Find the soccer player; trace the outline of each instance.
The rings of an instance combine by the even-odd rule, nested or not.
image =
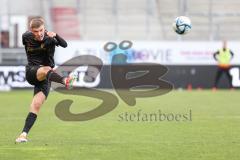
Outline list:
[[[29,26],[31,31],[26,31],[22,36],[22,42],[25,47],[28,63],[26,66],[26,79],[30,84],[34,86],[34,95],[30,107],[29,113],[26,118],[24,127],[21,134],[16,140],[16,143],[27,142],[27,135],[29,131],[33,125],[36,119],[40,109],[42,105],[48,96],[51,84],[51,81],[59,83],[65,85],[67,89],[71,88],[75,78],[69,76],[65,78],[54,72],[53,67],[55,66],[54,62],[54,58],[55,46],[60,46],[64,48],[67,47],[67,42],[57,34],[53,32],[48,32],[45,28],[44,21],[42,17],[36,17],[31,20]]]
[[[223,41],[223,47],[216,52],[215,52],[213,56],[216,61],[218,62],[218,68],[215,79],[214,88],[212,89],[216,90],[219,80],[223,73],[225,73],[227,76],[229,83],[231,89],[232,87],[232,78],[229,72],[230,67],[231,67],[230,63],[233,58],[234,54],[227,46],[227,42],[225,41]]]

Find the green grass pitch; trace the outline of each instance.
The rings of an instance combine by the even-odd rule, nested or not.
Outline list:
[[[49,98],[43,106],[36,122],[29,135],[29,142],[24,144],[15,144],[14,142],[21,130],[26,116],[28,112],[29,106],[32,96],[32,91],[22,91],[0,92],[0,160],[87,160],[155,160],[159,159],[170,160],[239,160],[240,154],[240,92],[237,90],[231,91],[225,90],[213,92],[209,90],[196,91],[173,91],[165,95],[151,98],[139,98],[135,107],[127,106],[121,99],[118,106],[111,112],[101,117],[89,121],[81,122],[69,122],[63,121],[57,118],[54,113],[55,105],[61,100],[65,98],[75,99],[71,111],[74,113],[89,111],[101,102],[92,98],[68,96],[55,92],[51,92]],[[187,114],[191,110],[191,120],[181,121],[128,121],[121,119],[126,113],[131,114],[137,114],[140,109],[143,114],[157,113],[160,109],[162,113],[183,114]]]

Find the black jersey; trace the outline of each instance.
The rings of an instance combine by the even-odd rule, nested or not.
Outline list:
[[[22,40],[24,47],[25,45],[26,56],[27,54],[28,65],[32,66],[34,65],[38,65],[49,66],[53,68],[55,66],[54,59],[55,46],[58,46],[67,47],[67,42],[58,35],[55,36],[57,37],[52,38],[50,37],[45,33],[44,39],[41,41],[36,40],[31,32],[27,31],[22,36]]]

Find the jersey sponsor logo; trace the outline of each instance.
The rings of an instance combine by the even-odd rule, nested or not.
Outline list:
[[[43,47],[45,46],[43,42],[41,45],[41,48],[45,48]]]

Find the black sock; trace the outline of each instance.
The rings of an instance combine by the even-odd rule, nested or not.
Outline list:
[[[24,132],[28,133],[31,128],[33,125],[37,117],[38,116],[34,113],[30,112],[29,113],[25,121],[25,126],[24,124],[23,132]]]
[[[64,80],[63,82],[64,78],[64,77],[61,76],[55,72],[51,70],[49,71],[48,72],[46,78],[47,76],[47,80],[55,82],[60,83],[64,85],[65,85]]]

